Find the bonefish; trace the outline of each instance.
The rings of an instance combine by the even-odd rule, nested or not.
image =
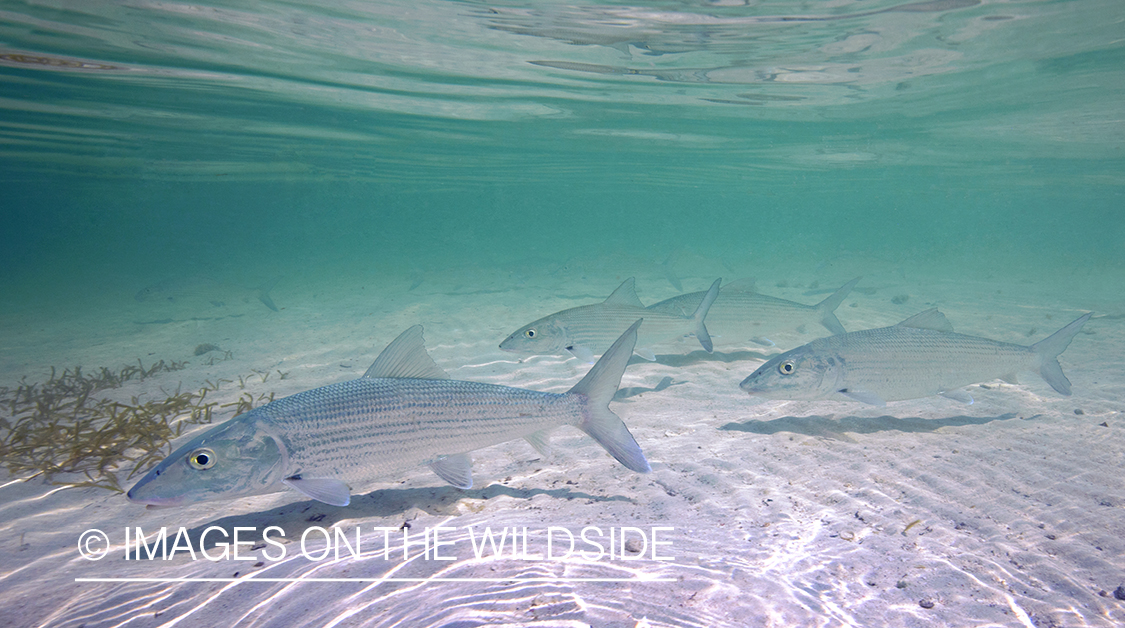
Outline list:
[[[1064,374],[1057,359],[1092,314],[1085,314],[1040,342],[1026,346],[955,333],[944,315],[935,308],[909,318],[894,326],[845,333],[819,339],[770,359],[740,383],[740,387],[748,393],[774,399],[805,400],[853,400],[881,406],[888,401],[910,399],[940,394],[966,403],[973,401],[961,387],[999,378],[1015,383],[1018,371],[1036,371],[1056,391],[1064,395],[1071,395],[1071,384]]]
[[[421,325],[408,329],[384,349],[362,378],[301,392],[254,409],[208,431],[180,447],[144,476],[127,494],[129,500],[154,506],[170,506],[292,489],[313,499],[337,506],[349,505],[352,488],[361,488],[372,480],[425,464],[445,481],[464,490],[472,486],[470,451],[523,437],[543,452],[548,429],[570,424],[586,432],[627,468],[641,473],[651,470],[645,456],[622,420],[608,408],[632,353],[641,319],[629,327],[577,385],[561,394],[450,379],[425,351]]]
[[[643,358],[652,361],[656,359],[651,345],[693,334],[706,352],[713,352],[712,341],[704,321],[709,309],[719,293],[720,279],[716,280],[689,312],[684,314],[646,310],[635,292],[635,278],[629,277],[605,301],[563,310],[537,320],[513,332],[499,345],[502,350],[520,353],[561,355],[570,354],[592,363],[594,356],[602,354],[623,329],[639,318],[645,319],[634,351]]]
[[[706,324],[715,345],[744,345],[745,341],[754,338],[762,339],[779,331],[787,331],[809,324],[820,324],[832,334],[843,334],[845,330],[835,315],[835,311],[861,278],[856,278],[847,283],[817,305],[807,305],[758,293],[752,280],[739,280],[722,286],[715,301],[707,313]],[[686,315],[694,311],[703,300],[705,293],[696,292],[676,296],[649,306],[649,311]]]

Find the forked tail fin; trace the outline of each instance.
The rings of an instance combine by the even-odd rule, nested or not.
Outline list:
[[[1050,386],[1061,394],[1069,396],[1071,392],[1071,384],[1063,372],[1057,358],[1069,345],[1073,338],[1090,318],[1093,313],[1087,313],[1048,337],[1030,346],[1038,354],[1040,362],[1039,373]]]
[[[584,397],[583,418],[577,426],[592,437],[623,465],[634,471],[645,473],[651,469],[642,451],[622,420],[607,407],[619,387],[621,378],[635,347],[638,329],[644,319],[635,322],[603,355],[582,380],[571,389],[567,394]]]
[[[696,324],[695,334],[701,345],[708,353],[713,353],[713,343],[705,324],[705,318],[710,308],[719,294],[721,278],[715,280],[708,291],[705,294],[700,304],[697,308],[692,317]]]
[[[846,332],[836,316],[835,311],[841,304],[862,277],[858,277],[845,284],[835,292],[820,303],[816,307],[821,317],[820,323],[834,335],[842,334]]]

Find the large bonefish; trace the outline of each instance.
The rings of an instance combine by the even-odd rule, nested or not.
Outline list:
[[[935,308],[916,315],[894,326],[846,333],[819,339],[770,359],[739,385],[748,393],[774,399],[807,400],[853,400],[881,406],[888,401],[918,398],[938,394],[969,403],[973,400],[961,387],[998,378],[1013,382],[1018,371],[1035,371],[1060,394],[1071,395],[1071,386],[1057,359],[1092,314],[1086,314],[1039,342],[1026,346],[955,333],[945,317]]]
[[[638,320],[622,335],[578,384],[566,393],[558,394],[476,382],[450,380],[425,351],[421,326],[411,327],[390,344],[361,378],[305,391],[254,409],[212,429],[179,448],[148,473],[127,494],[131,501],[157,506],[173,506],[203,501],[293,489],[313,499],[337,506],[348,506],[352,487],[360,488],[375,478],[386,477],[421,464],[429,465],[442,479],[460,488],[472,487],[470,451],[522,437],[542,451],[548,429],[570,424],[586,432],[627,468],[641,473],[651,470],[643,454],[622,420],[608,408],[636,343]]]

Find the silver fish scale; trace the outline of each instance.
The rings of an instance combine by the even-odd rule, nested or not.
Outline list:
[[[694,332],[695,324],[690,318],[695,309],[683,316],[668,313],[651,311],[643,308],[604,306],[600,304],[562,313],[555,318],[556,322],[565,329],[567,340],[575,345],[587,347],[595,354],[601,354],[611,346],[630,325],[643,317],[644,321],[638,331],[637,347],[646,347],[654,343]]]
[[[1037,354],[1028,347],[960,334],[923,329],[897,326],[860,331],[819,339],[808,344],[810,352],[821,358],[834,357],[845,360],[844,386],[879,394],[886,400],[906,399],[933,394],[1035,368],[1038,360]]]
[[[295,394],[258,409],[258,420],[283,440],[290,458],[286,476],[301,475],[306,478],[331,477],[353,482],[373,479],[417,466],[420,462],[490,446],[564,424],[577,425],[582,418],[581,397],[464,381],[393,378],[362,378]]]
[[[760,334],[795,328],[802,324],[817,324],[820,318],[818,308],[778,298],[746,291],[721,290],[706,317],[706,326],[713,336],[732,338],[744,334]],[[677,296],[650,306],[647,310],[678,315],[691,316],[704,298],[706,292],[696,292]]]

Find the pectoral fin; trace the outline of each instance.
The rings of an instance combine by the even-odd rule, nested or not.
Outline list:
[[[468,489],[472,487],[471,466],[471,458],[466,454],[462,453],[446,456],[428,465],[439,477],[457,488]]]
[[[646,348],[635,348],[634,352],[641,357],[646,360],[651,361],[655,361],[656,357],[652,349]]]
[[[963,390],[958,389],[954,390],[944,391],[938,394],[944,397],[963,403],[970,405],[974,403],[974,399],[970,394]]]
[[[595,361],[593,352],[589,348],[578,345],[571,345],[566,347],[567,351],[579,359],[588,363],[592,363]]]
[[[327,478],[302,478],[298,476],[293,476],[282,481],[282,483],[312,499],[332,505],[342,507],[350,504],[350,490],[346,484],[340,480]]]
[[[845,388],[837,391],[839,393],[850,399],[871,405],[882,406],[886,405],[886,401],[874,393],[858,390]]]

